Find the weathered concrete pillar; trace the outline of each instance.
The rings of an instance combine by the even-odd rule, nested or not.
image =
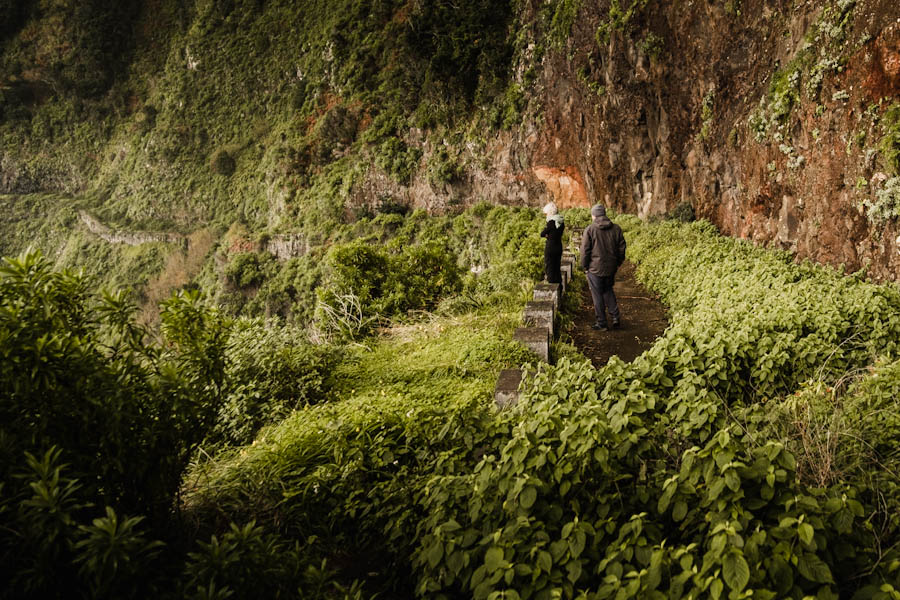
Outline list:
[[[533,301],[527,303],[524,310],[523,317],[524,324],[527,326],[546,327],[549,331],[551,338],[555,333],[555,305],[550,301]]]
[[[549,301],[553,302],[555,308],[558,310],[561,303],[562,286],[558,283],[542,283],[544,282],[535,284],[533,295],[534,301]]]
[[[549,363],[550,330],[544,327],[522,327],[516,329],[512,339],[519,342],[537,354],[540,359]]]
[[[518,389],[521,382],[523,374],[521,370],[517,369],[509,369],[500,371],[494,394],[495,403],[499,408],[503,408],[507,406],[514,406],[518,403],[519,393]]]
[[[574,261],[571,260],[567,261],[564,258],[561,264],[561,272],[564,283],[566,285],[572,281],[574,274]]]

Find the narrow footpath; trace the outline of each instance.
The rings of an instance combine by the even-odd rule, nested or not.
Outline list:
[[[589,288],[585,283],[578,311],[568,332],[575,346],[590,359],[595,368],[600,368],[606,364],[611,356],[618,355],[624,362],[629,362],[651,347],[655,341],[664,331],[668,325],[666,310],[656,296],[644,288],[635,278],[635,265],[627,260],[616,274],[614,290],[616,294],[621,313],[621,327],[608,331],[596,331],[590,327],[594,320],[594,311]]]

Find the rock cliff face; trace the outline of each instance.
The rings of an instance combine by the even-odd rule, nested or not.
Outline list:
[[[900,278],[900,242],[896,216],[900,203],[887,186],[896,173],[890,173],[889,112],[900,98],[900,5],[893,2],[802,2],[747,0],[738,2],[651,2],[622,27],[609,29],[609,3],[584,3],[564,48],[543,59],[538,95],[541,113],[506,153],[528,154],[527,166],[494,163],[499,172],[512,172],[554,198],[563,206],[603,203],[644,216],[660,215],[680,205],[690,205],[697,216],[710,219],[725,233],[786,249],[799,256],[854,270],[865,268],[876,280]],[[876,205],[894,216],[879,219]]]

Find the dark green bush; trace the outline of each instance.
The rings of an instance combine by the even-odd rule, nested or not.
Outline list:
[[[461,287],[461,270],[457,263],[456,256],[444,245],[434,241],[406,247],[402,253],[393,259],[395,267],[391,285],[392,293],[396,298],[395,304],[397,312],[412,310],[433,309],[441,298],[451,295],[459,291]]]
[[[17,260],[5,259],[0,269],[0,391],[0,429],[11,446],[38,454],[53,445],[62,449],[75,477],[81,480],[89,497],[132,513],[147,513],[156,525],[168,518],[182,473],[194,448],[209,431],[224,395],[223,384],[225,323],[213,310],[202,304],[196,294],[183,293],[164,303],[161,316],[164,347],[145,342],[151,332],[131,323],[134,308],[123,295],[95,294],[92,280],[70,273],[53,272],[48,261],[32,253]],[[3,481],[9,481],[9,464],[0,465]],[[17,456],[3,458],[17,462]]]
[[[428,172],[429,180],[433,186],[440,186],[455,183],[460,177],[463,171],[456,162],[450,156],[446,148],[442,148],[434,154]]]
[[[693,221],[696,219],[693,207],[689,202],[684,202],[677,205],[668,213],[667,218],[684,223],[688,223]]]
[[[236,169],[236,163],[234,159],[227,150],[223,148],[218,148],[212,155],[210,159],[210,167],[213,172],[219,175],[227,176],[231,176]]]
[[[267,252],[243,252],[235,255],[229,262],[225,269],[225,275],[228,281],[237,288],[242,289],[260,285],[266,277],[268,273],[275,268],[275,258]]]
[[[359,120],[359,116],[342,105],[336,105],[321,118],[317,126],[315,153],[318,164],[325,164],[336,158],[336,154],[346,149],[355,141]]]
[[[434,308],[440,299],[461,289],[461,271],[456,257],[445,245],[434,241],[406,246],[399,253],[393,254],[376,246],[358,240],[350,243],[336,245],[329,252],[326,258],[330,274],[325,287],[319,290],[319,301],[342,314],[350,307],[347,303],[347,294],[351,295],[359,303],[352,308],[357,313],[354,318],[372,323],[376,320],[402,314],[408,311]]]
[[[418,166],[422,153],[420,149],[408,146],[402,139],[395,137],[389,137],[377,147],[375,162],[377,166],[388,173],[397,181],[401,183],[408,183]]]
[[[330,274],[329,284],[335,290],[341,293],[353,293],[359,300],[365,312],[369,314],[383,312],[385,295],[390,277],[390,257],[384,250],[361,241],[356,241],[345,244],[335,245],[328,252],[326,259]]]
[[[25,469],[15,471],[15,479],[4,481],[4,492],[0,499],[0,555],[3,582],[0,586],[0,598],[110,598],[138,598],[158,580],[156,559],[164,544],[147,537],[140,517],[121,516],[108,505],[103,515],[91,520],[91,516],[104,512],[90,502],[91,496],[78,481],[70,476],[68,466],[60,462],[65,458],[60,448],[52,447],[38,457],[25,452]]]

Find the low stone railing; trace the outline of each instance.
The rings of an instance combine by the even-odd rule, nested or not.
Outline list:
[[[523,327],[516,328],[513,338],[535,353],[544,362],[551,363],[550,348],[551,341],[557,334],[557,317],[562,305],[562,300],[574,277],[577,258],[577,249],[580,245],[581,230],[575,229],[570,233],[570,245],[571,251],[563,253],[561,264],[562,283],[551,283],[541,282],[534,284],[533,301],[527,302],[523,312]],[[501,408],[517,404],[523,376],[522,369],[501,370],[494,392],[495,403]]]

